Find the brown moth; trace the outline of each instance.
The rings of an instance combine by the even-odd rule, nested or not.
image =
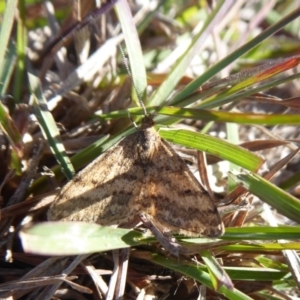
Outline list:
[[[79,173],[59,192],[48,212],[48,220],[55,221],[82,221],[106,225],[115,225],[126,228],[131,228],[138,224],[143,219],[149,220],[163,232],[194,237],[205,236],[220,236],[224,230],[222,221],[215,204],[201,185],[188,168],[184,162],[168,143],[162,139],[154,128],[153,116],[147,115],[142,120],[141,127],[134,133],[126,137],[95,160]]]

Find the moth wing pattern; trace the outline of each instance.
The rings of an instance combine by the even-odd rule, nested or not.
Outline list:
[[[135,166],[135,160],[133,156],[133,150],[135,149],[138,137],[138,132],[124,138],[118,143],[96,159],[74,177],[71,181],[67,183],[57,195],[48,212],[48,220],[55,221],[81,221],[101,224],[102,225],[117,225],[121,223],[127,223],[132,217],[130,209],[134,194],[139,194],[142,183],[139,179],[144,177],[143,169]]]
[[[153,118],[147,115],[142,121],[141,127],[133,134],[126,137],[95,160],[83,170],[59,192],[48,212],[48,220],[82,221],[96,223],[103,225],[117,225],[123,227],[134,227],[140,220],[139,215],[146,214],[160,228],[164,231],[197,237],[202,235],[209,236],[220,236],[223,232],[223,224],[215,204],[201,185],[193,175],[184,162],[168,143],[161,138],[153,126]]]
[[[143,199],[147,198],[147,205],[142,206],[142,211],[151,216],[153,222],[161,228],[167,231],[193,237],[206,236],[218,236],[222,234],[224,230],[222,221],[215,204],[208,194],[191,172],[185,163],[166,140],[161,140],[152,158],[152,166],[147,169],[142,187],[140,202],[143,203]]]

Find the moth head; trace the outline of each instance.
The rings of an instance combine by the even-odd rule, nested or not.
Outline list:
[[[155,124],[155,123],[153,119],[153,115],[151,114],[149,115],[144,115],[146,116],[142,119],[141,124],[141,129],[146,129],[154,126]]]

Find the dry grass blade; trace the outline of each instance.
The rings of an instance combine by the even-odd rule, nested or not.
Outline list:
[[[19,280],[0,285],[0,291],[8,291],[17,290],[32,289],[39,288],[45,285],[48,285],[55,284],[58,282],[69,282],[73,280],[78,278],[75,276],[70,276],[58,275],[56,276],[42,277],[32,278],[25,280]]]
[[[98,290],[98,293],[100,293],[105,296],[106,296],[108,291],[108,287],[106,283],[101,276],[97,273],[95,268],[91,263],[86,260],[82,262],[82,263],[87,271],[90,275],[94,282]]]

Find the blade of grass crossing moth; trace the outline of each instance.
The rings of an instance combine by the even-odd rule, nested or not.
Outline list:
[[[300,8],[298,8],[275,24],[269,27],[257,36],[247,43],[240,47],[229,55],[220,61],[210,68],[203,74],[197,78],[189,84],[173,98],[171,104],[175,104],[179,102],[191,93],[198,89],[199,87],[231,63],[244,54],[253,48],[261,43],[293,20],[300,16]]]
[[[1,47],[0,48],[0,78],[4,78],[2,77],[1,73],[6,71],[3,69],[4,56],[5,58],[8,42],[9,44],[10,36],[14,20],[14,16],[16,9],[18,1],[16,0],[9,0],[11,1],[6,1],[6,6],[4,14],[1,25],[0,39],[0,43]]]
[[[133,83],[137,90],[138,96],[143,98],[139,100],[135,100],[138,105],[144,105],[139,103],[140,100],[145,102],[145,94],[147,86],[147,80],[145,66],[140,42],[138,34],[131,12],[130,8],[126,0],[120,0],[116,3],[115,7],[122,29],[129,58],[129,62],[133,80]],[[133,98],[136,99],[136,97]]]
[[[66,154],[65,149],[61,141],[59,132],[56,125],[55,121],[51,113],[49,112],[46,99],[45,99],[41,90],[38,78],[33,74],[28,72],[28,76],[31,92],[31,101],[35,108],[35,113],[44,136],[48,141],[49,145],[57,160],[60,164],[68,180],[72,179],[75,173],[74,169],[71,163],[69,158]]]
[[[244,168],[252,171],[256,171],[262,165],[263,161],[262,159],[251,152],[238,146],[229,143],[223,140],[218,139],[214,137],[193,132],[186,130],[167,130],[160,127],[159,133],[161,137],[173,143],[177,143],[181,145],[185,146],[189,148],[195,149],[209,153],[230,161]]]

